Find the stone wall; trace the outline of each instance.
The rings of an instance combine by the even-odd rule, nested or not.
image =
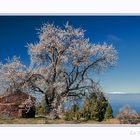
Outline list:
[[[14,118],[18,117],[18,105],[17,105],[13,103],[7,103],[3,104],[5,103],[0,103],[0,118],[6,118],[4,119],[9,118]]]
[[[21,92],[17,91],[19,92],[9,93],[8,93],[2,96],[0,96],[0,118],[19,118],[23,117],[26,118],[35,117],[35,108],[34,104],[35,102],[35,98],[30,96],[25,93]],[[20,107],[22,104],[23,108],[21,109]],[[30,109],[28,112],[28,108]]]

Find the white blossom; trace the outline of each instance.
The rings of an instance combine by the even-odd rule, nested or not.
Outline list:
[[[34,44],[28,44],[28,53],[30,57],[30,65],[28,69],[21,63],[19,59],[15,57],[11,60],[8,60],[6,64],[0,64],[0,76],[1,76],[0,80],[5,82],[9,86],[18,87],[23,83],[21,87],[25,90],[41,93],[45,95],[46,102],[50,108],[54,111],[59,112],[63,101],[71,97],[80,97],[84,96],[91,87],[94,80],[93,77],[88,77],[88,73],[100,72],[112,66],[116,63],[117,57],[116,58],[117,53],[115,49],[114,49],[112,45],[105,44],[94,44],[87,38],[85,38],[85,31],[80,28],[75,28],[70,25],[66,23],[63,28],[56,26],[53,24],[44,24],[39,31],[39,41]],[[87,79],[91,79],[88,81],[87,83]]]

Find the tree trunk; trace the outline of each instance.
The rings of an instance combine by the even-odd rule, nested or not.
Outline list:
[[[49,103],[48,97],[49,96],[45,95],[43,100],[44,104],[43,102],[44,113],[47,118],[52,119],[57,119],[62,117],[62,115],[63,109],[62,111],[63,107],[62,108],[63,105],[63,101],[62,101],[60,96],[54,97],[54,99],[50,102]]]

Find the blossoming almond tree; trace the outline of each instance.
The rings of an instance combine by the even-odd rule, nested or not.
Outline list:
[[[14,72],[12,71],[8,71],[8,74],[2,76],[11,82],[13,78],[18,79],[20,76],[20,80],[15,81],[20,84],[23,89],[31,89],[27,91],[37,92],[44,94],[47,111],[50,114],[60,115],[62,110],[62,105],[64,101],[70,98],[76,97],[77,98],[81,98],[87,94],[90,89],[94,87],[95,83],[92,75],[90,74],[98,73],[115,64],[116,60],[116,51],[111,45],[103,44],[92,44],[84,35],[84,30],[80,28],[75,28],[66,23],[63,28],[61,28],[52,24],[44,24],[41,28],[39,32],[39,42],[34,44],[28,44],[28,52],[30,57],[31,63],[29,68],[24,69],[23,65],[18,65],[20,64],[16,59],[16,66],[14,66]],[[7,70],[13,62],[1,66],[1,71],[8,65]],[[17,73],[15,70],[19,70]]]
[[[39,33],[39,42],[36,44],[28,44],[30,59],[31,57],[31,65],[34,70],[38,75],[34,78],[37,79],[43,80],[46,82],[44,90],[40,89],[41,83],[35,84],[33,85],[34,89],[45,94],[46,103],[49,109],[49,112],[53,111],[60,112],[63,101],[71,97],[82,97],[86,95],[88,90],[93,87],[93,77],[88,76],[94,72],[98,72],[102,71],[110,66],[113,66],[116,61],[116,52],[112,45],[102,44],[104,45],[90,43],[89,39],[86,39],[84,35],[84,30],[80,28],[74,28],[67,23],[63,28],[61,28],[52,24],[44,24],[41,29]]]
[[[22,86],[20,85],[23,83],[25,75],[27,74],[26,71],[26,66],[21,63],[20,58],[19,58],[15,56],[10,60],[11,59],[7,59],[7,63],[6,64],[2,64],[1,62],[0,67],[0,77],[1,91],[3,91],[4,93],[5,90],[8,91],[10,90],[10,92],[17,90],[21,90]]]

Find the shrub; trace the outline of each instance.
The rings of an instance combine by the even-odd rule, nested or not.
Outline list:
[[[95,99],[91,98],[87,98],[84,102],[84,103],[80,111],[82,119],[83,118],[85,118],[85,120],[93,120],[98,121],[99,119],[99,112],[98,103]]]
[[[105,119],[105,115],[107,107],[109,104],[109,103],[105,97],[103,93],[100,93],[100,94],[97,100],[98,100],[99,116],[99,121],[101,121]]]
[[[38,103],[36,106],[36,115],[44,115],[44,110],[41,103]]]
[[[108,119],[114,117],[112,116],[112,112],[113,112],[111,107],[109,103],[102,92],[93,92],[87,97],[86,97],[81,107],[79,108],[80,107],[76,104],[72,105],[71,108],[65,111],[64,115],[65,120],[86,120],[86,121],[90,120],[99,121],[103,121],[104,119]]]
[[[68,121],[73,120],[78,120],[79,116],[78,114],[79,112],[78,113],[79,108],[77,104],[73,104],[70,109],[69,109],[64,112],[64,117],[65,115],[64,119]]]
[[[105,97],[103,93],[100,92],[100,94],[99,92],[97,96],[95,93],[93,93],[86,98],[83,105],[80,110],[81,114],[81,117],[85,118],[87,120],[104,121],[102,120],[112,118],[112,112],[113,112],[111,107],[109,103]]]
[[[139,117],[138,119],[139,115],[135,112],[137,111],[132,110],[129,106],[124,106],[123,109],[122,107],[116,117],[120,122],[122,124],[137,124],[139,121]]]
[[[112,118],[113,117],[112,113],[113,115],[113,111],[109,103],[106,109],[104,119],[106,120]]]

